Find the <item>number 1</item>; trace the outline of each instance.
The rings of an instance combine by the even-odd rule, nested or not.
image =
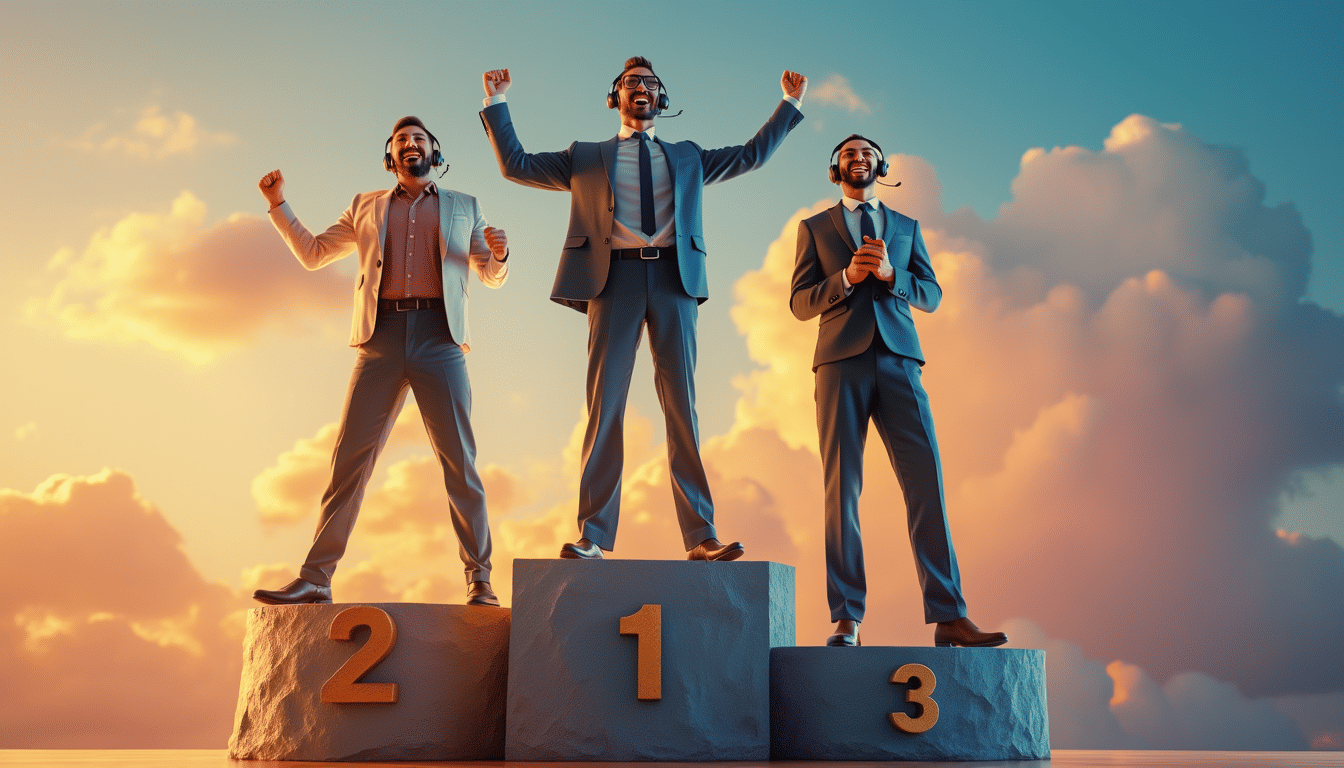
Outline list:
[[[645,604],[634,614],[620,618],[620,635],[637,635],[637,699],[643,701],[661,700],[661,604]]]

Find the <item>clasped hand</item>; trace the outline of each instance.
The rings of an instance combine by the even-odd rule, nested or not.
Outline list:
[[[846,277],[851,285],[856,285],[868,278],[870,274],[884,281],[889,281],[893,278],[894,270],[888,259],[885,242],[881,240],[863,236],[864,243],[855,253],[845,271]]]

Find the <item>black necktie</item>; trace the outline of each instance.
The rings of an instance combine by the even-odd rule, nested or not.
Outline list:
[[[857,207],[862,213],[860,225],[861,238],[866,237],[876,240],[876,234],[874,221],[870,213],[873,209],[872,204],[866,202]],[[863,242],[856,244],[861,247]]]
[[[656,228],[650,151],[648,147],[648,135],[644,132],[636,132],[632,135],[639,138],[639,165],[641,196],[641,228],[645,234],[651,237],[655,234]]]

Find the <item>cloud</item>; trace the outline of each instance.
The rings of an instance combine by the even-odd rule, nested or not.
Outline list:
[[[852,113],[871,114],[872,110],[864,100],[853,91],[847,79],[836,73],[820,84],[809,89],[808,93],[809,101],[821,104],[841,107]]]
[[[148,501],[140,497],[130,476],[106,469],[93,477],[54,475],[30,494],[0,489],[0,580],[11,587],[0,594],[0,678],[5,680],[6,702],[0,722],[0,744],[7,748],[182,748],[218,745],[228,736],[241,665],[238,599],[224,587],[204,581],[180,550],[180,536]]]
[[[24,441],[37,435],[38,431],[36,423],[30,421],[16,428],[13,434],[15,441],[20,442]]]
[[[133,213],[93,234],[81,254],[67,248],[54,256],[47,267],[57,282],[45,298],[29,300],[26,310],[31,320],[54,324],[70,338],[119,344],[144,343],[201,365],[253,341],[267,328],[292,328],[295,320],[349,309],[346,279],[331,269],[310,275],[292,256],[267,220],[239,213],[211,226],[206,226],[206,205],[185,190],[174,200],[167,213]]]
[[[1299,751],[1310,746],[1300,727],[1271,700],[1246,698],[1232,685],[1201,673],[1182,673],[1160,686],[1142,668],[1119,660],[1105,664],[1088,657],[1077,645],[1046,635],[1030,621],[1015,618],[1004,625],[1017,645],[1045,649],[1051,746],[1056,749],[1270,751]]]
[[[161,160],[178,155],[193,155],[203,149],[233,145],[239,140],[232,132],[208,130],[200,126],[196,118],[182,111],[175,111],[171,116],[163,114],[161,105],[153,104],[144,108],[133,125],[120,132],[109,132],[106,123],[89,128],[74,144],[75,149],[91,153],[121,155],[140,160]]]

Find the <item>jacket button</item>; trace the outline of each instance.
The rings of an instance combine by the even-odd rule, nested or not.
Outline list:
[[[614,211],[614,207],[613,205],[609,205],[608,209],[610,213],[611,212]]]
[[[377,260],[376,265],[377,267],[381,267],[381,260]]]
[[[603,243],[605,244],[609,244],[610,240],[610,238],[608,237],[603,239]]]

